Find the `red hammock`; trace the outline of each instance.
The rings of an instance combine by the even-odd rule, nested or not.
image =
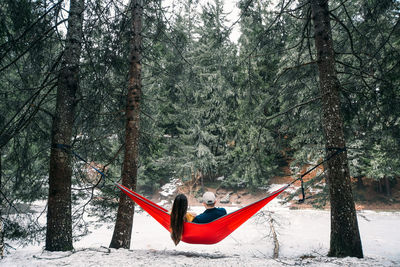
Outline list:
[[[219,242],[225,238],[235,230],[252,216],[269,202],[285,190],[290,185],[286,185],[275,191],[270,195],[254,203],[226,215],[206,224],[200,224],[188,222],[184,222],[184,230],[182,238],[183,242],[194,244],[214,244]],[[132,191],[123,185],[117,184],[118,187],[135,202],[147,212],[166,229],[170,232],[170,216],[167,210],[138,194]]]

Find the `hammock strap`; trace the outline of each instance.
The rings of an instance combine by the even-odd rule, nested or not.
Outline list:
[[[299,203],[303,203],[305,200],[305,193],[304,184],[303,177],[300,177],[301,184],[302,198],[303,199],[298,200]]]
[[[105,182],[105,174],[97,168],[92,165],[86,160],[74,151],[70,145],[62,144],[52,144],[52,148],[63,150],[65,153],[74,155],[77,158],[85,163],[101,175],[101,180],[94,186],[98,186],[102,181],[102,183],[100,187],[101,188],[104,186]]]
[[[298,180],[302,181],[301,182],[302,199],[298,200],[299,203],[303,203],[305,200],[306,199],[305,194],[304,184],[303,177],[310,173],[311,172],[319,166],[323,164],[328,161],[335,156],[347,150],[346,147],[342,148],[336,147],[329,147],[325,149],[328,151],[336,150],[335,151],[335,152],[330,155],[324,160],[316,165],[314,167],[307,171],[298,178],[290,183],[290,185],[297,181]]]

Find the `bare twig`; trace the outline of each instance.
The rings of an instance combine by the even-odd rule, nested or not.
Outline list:
[[[281,73],[277,75],[277,77],[274,81],[273,83],[276,84],[277,82],[287,71],[295,69],[309,65],[312,65],[317,63],[317,61],[311,61],[309,62],[308,62],[298,65],[290,67],[284,68],[282,72]]]
[[[49,34],[61,24],[65,22],[67,20],[63,20],[51,27],[36,39],[31,43],[27,49],[26,49],[20,54],[10,62],[0,69],[0,72],[2,72],[14,64],[26,54],[35,46],[41,41],[42,41],[46,40],[50,35]]]
[[[49,14],[52,10],[60,5],[63,1],[64,0],[61,0],[55,4],[50,8],[33,23],[28,27],[26,28],[22,34],[18,37],[14,39],[13,37],[10,37],[11,40],[8,42],[4,43],[0,45],[0,48],[4,48],[9,42],[13,42],[14,43],[18,41],[23,37],[38,23]],[[9,53],[11,49],[8,49],[8,50],[4,52],[0,59],[0,62],[4,57],[5,55]]]
[[[293,110],[300,107],[311,103],[317,100],[321,99],[322,96],[319,96],[311,99],[298,104],[286,110],[273,115],[266,118],[267,121],[288,113]]]
[[[271,216],[271,212],[267,215],[269,215],[269,223],[272,236],[274,244],[273,257],[275,259],[279,257],[279,243],[276,231],[274,226],[275,222],[274,218]]]

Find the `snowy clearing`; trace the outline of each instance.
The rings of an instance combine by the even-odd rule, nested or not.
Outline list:
[[[113,228],[112,224],[99,224],[94,221],[90,234],[74,244],[75,252],[49,252],[43,250],[44,240],[39,247],[32,245],[10,251],[0,263],[1,266],[195,266],[293,266],[297,265],[304,266],[400,266],[400,233],[397,229],[400,224],[400,212],[383,212],[365,211],[357,212],[365,259],[347,258],[342,259],[325,257],[329,249],[330,219],[329,211],[315,210],[291,210],[287,207],[280,204],[276,198],[260,212],[248,221],[220,243],[213,245],[193,245],[180,243],[176,248],[169,237],[169,233],[145,212],[139,212],[135,213],[131,250],[124,249],[116,250],[107,248],[111,239]],[[274,219],[280,247],[278,260],[272,258],[274,245],[270,235],[270,227],[268,221],[269,212]],[[192,207],[192,211],[199,213],[203,211],[203,207]],[[228,212],[233,211],[237,208],[228,207]]]

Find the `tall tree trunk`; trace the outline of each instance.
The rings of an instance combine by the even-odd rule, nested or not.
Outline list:
[[[73,249],[72,238],[71,195],[71,182],[72,170],[70,156],[67,152],[56,144],[71,145],[72,132],[74,117],[74,111],[76,103],[76,94],[79,84],[79,61],[81,53],[82,27],[83,22],[84,0],[71,0],[68,22],[68,28],[65,47],[61,69],[59,73],[57,89],[56,110],[53,121],[51,137],[52,147],[50,157],[49,186],[46,241],[46,250],[53,251],[65,251]]]
[[[335,60],[331,30],[328,0],[311,0],[311,4],[315,33],[315,44],[317,51],[320,89],[322,97],[323,119],[323,126],[324,130],[327,155],[334,152],[330,148],[345,148],[345,143],[342,118],[340,112],[340,85],[335,68]],[[327,162],[328,180],[330,193],[331,213],[331,226],[330,249],[328,256],[341,257],[352,256],[362,258],[363,254],[357,219],[353,197],[350,178],[347,155],[345,150]]]
[[[2,210],[4,206],[3,203],[3,197],[4,196],[0,195],[0,259],[3,259],[4,253],[4,226],[2,214],[3,211]],[[2,161],[1,156],[2,158],[1,147],[0,150],[0,192],[2,192]]]
[[[384,179],[385,186],[385,190],[386,196],[390,197],[391,196],[391,192],[389,179],[385,176],[383,179]]]
[[[376,182],[376,190],[378,193],[382,193],[383,189],[382,191],[382,184],[380,179],[379,178]]]
[[[364,177],[360,175],[360,176],[355,177],[357,180],[357,188],[360,189],[364,189],[364,184],[362,178]]]
[[[141,59],[142,39],[141,35],[142,27],[143,4],[141,0],[131,0],[131,14],[132,18],[131,31],[132,37],[130,46],[130,61],[129,78],[127,95],[126,114],[125,152],[122,175],[122,184],[134,190],[136,189],[139,149],[139,132],[141,87]],[[125,194],[121,192],[116,222],[112,239],[110,244],[110,248],[124,248],[129,249],[131,237],[134,211],[134,204]]]

